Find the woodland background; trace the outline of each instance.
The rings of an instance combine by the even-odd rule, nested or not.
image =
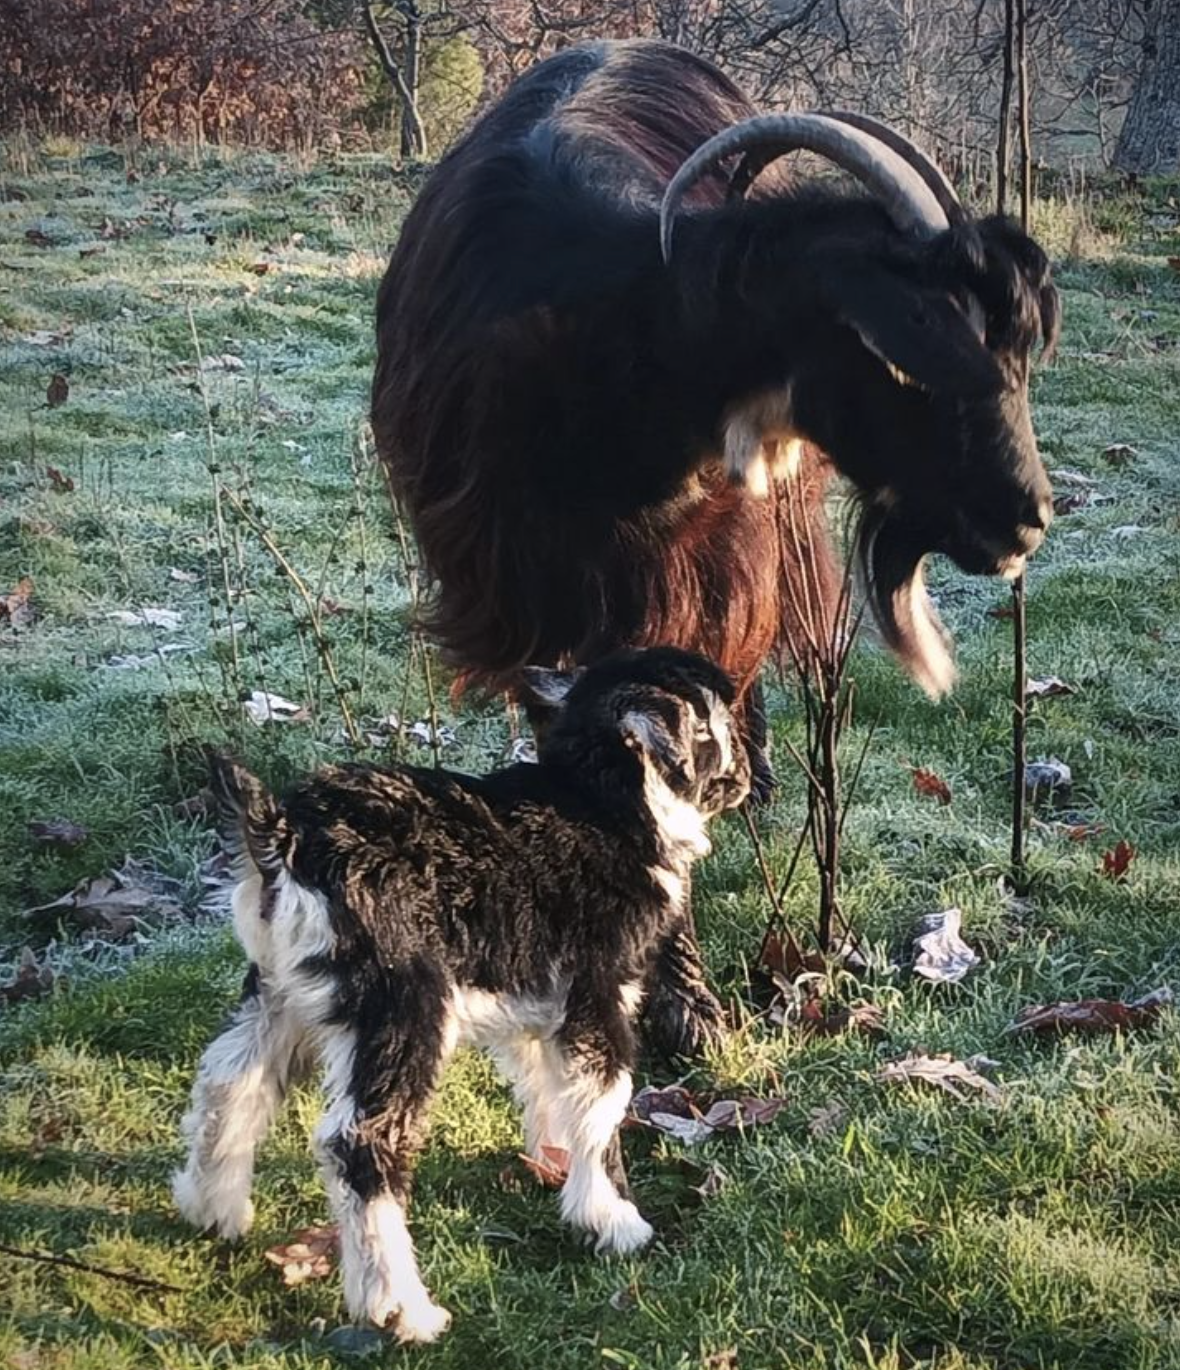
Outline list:
[[[970,172],[989,159],[1003,73],[1005,4],[986,0],[393,0],[0,0],[0,128],[112,141],[134,138],[291,148],[374,150],[393,144],[407,158],[434,156],[479,108],[533,60],[587,37],[649,35],[677,41],[714,59],[765,106],[852,105],[886,117],[932,144],[954,171]],[[1180,0],[1035,0],[1027,6],[1034,145],[1047,163],[1113,167],[1128,174],[1169,173],[1180,169]]]

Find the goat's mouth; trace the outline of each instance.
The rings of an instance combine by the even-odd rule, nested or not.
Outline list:
[[[960,518],[958,528],[936,549],[946,553],[962,571],[975,575],[996,576],[1012,581],[1024,572],[1028,558],[1039,548],[1044,539],[1048,520],[1032,525],[1023,523],[1006,533],[980,533],[964,525]]]

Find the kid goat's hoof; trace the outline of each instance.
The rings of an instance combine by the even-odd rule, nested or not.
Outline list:
[[[452,1321],[451,1312],[431,1301],[412,1308],[403,1306],[394,1323],[394,1330],[398,1340],[406,1344],[425,1344],[433,1342],[447,1331]]]

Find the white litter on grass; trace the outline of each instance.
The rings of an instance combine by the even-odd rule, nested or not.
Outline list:
[[[455,745],[457,740],[454,730],[448,725],[443,724],[434,729],[428,720],[418,720],[410,726],[407,731],[409,736],[422,746],[443,748]]]
[[[168,657],[180,653],[185,653],[197,650],[196,644],[185,642],[160,644],[153,652],[146,654],[121,654],[110,657],[104,664],[107,668],[122,670],[138,670],[159,664]]]
[[[262,726],[269,722],[288,723],[307,721],[310,715],[306,707],[265,691],[255,690],[243,704],[243,708],[250,720],[258,726]]]
[[[182,619],[180,612],[165,608],[147,606],[138,611],[120,610],[108,612],[106,617],[125,626],[144,626],[157,627],[171,630],[179,627]]]
[[[920,921],[914,941],[914,972],[931,981],[946,983],[957,983],[963,979],[969,970],[980,963],[980,958],[961,936],[962,912],[957,906],[946,910],[927,915]]]

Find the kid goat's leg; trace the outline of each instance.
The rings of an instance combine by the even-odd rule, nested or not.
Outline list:
[[[250,1198],[255,1152],[282,1102],[296,1067],[303,1032],[280,996],[268,985],[256,966],[250,966],[239,1005],[229,1023],[203,1054],[182,1132],[190,1143],[186,1166],[173,1177],[173,1194],[183,1217],[200,1228],[214,1228],[222,1237],[237,1238],[249,1228],[254,1214]]]
[[[351,1017],[351,1026],[325,1027],[322,1035],[328,1108],[316,1136],[331,1206],[339,1224],[345,1298],[351,1317],[393,1329],[406,1342],[431,1342],[449,1326],[450,1314],[434,1303],[421,1279],[406,1219],[412,1165],[425,1130],[426,1112],[447,1051],[444,997],[433,987],[406,977],[388,976],[372,987]]]
[[[554,1047],[559,1053],[550,1110],[559,1123],[570,1153],[569,1174],[561,1194],[562,1216],[573,1225],[587,1229],[597,1237],[596,1250],[601,1254],[627,1254],[645,1246],[654,1233],[632,1202],[619,1192],[615,1179],[625,1180],[617,1137],[632,1091],[633,1036],[631,1026],[617,999],[617,994],[604,989],[601,994],[572,996],[565,1025]]]

